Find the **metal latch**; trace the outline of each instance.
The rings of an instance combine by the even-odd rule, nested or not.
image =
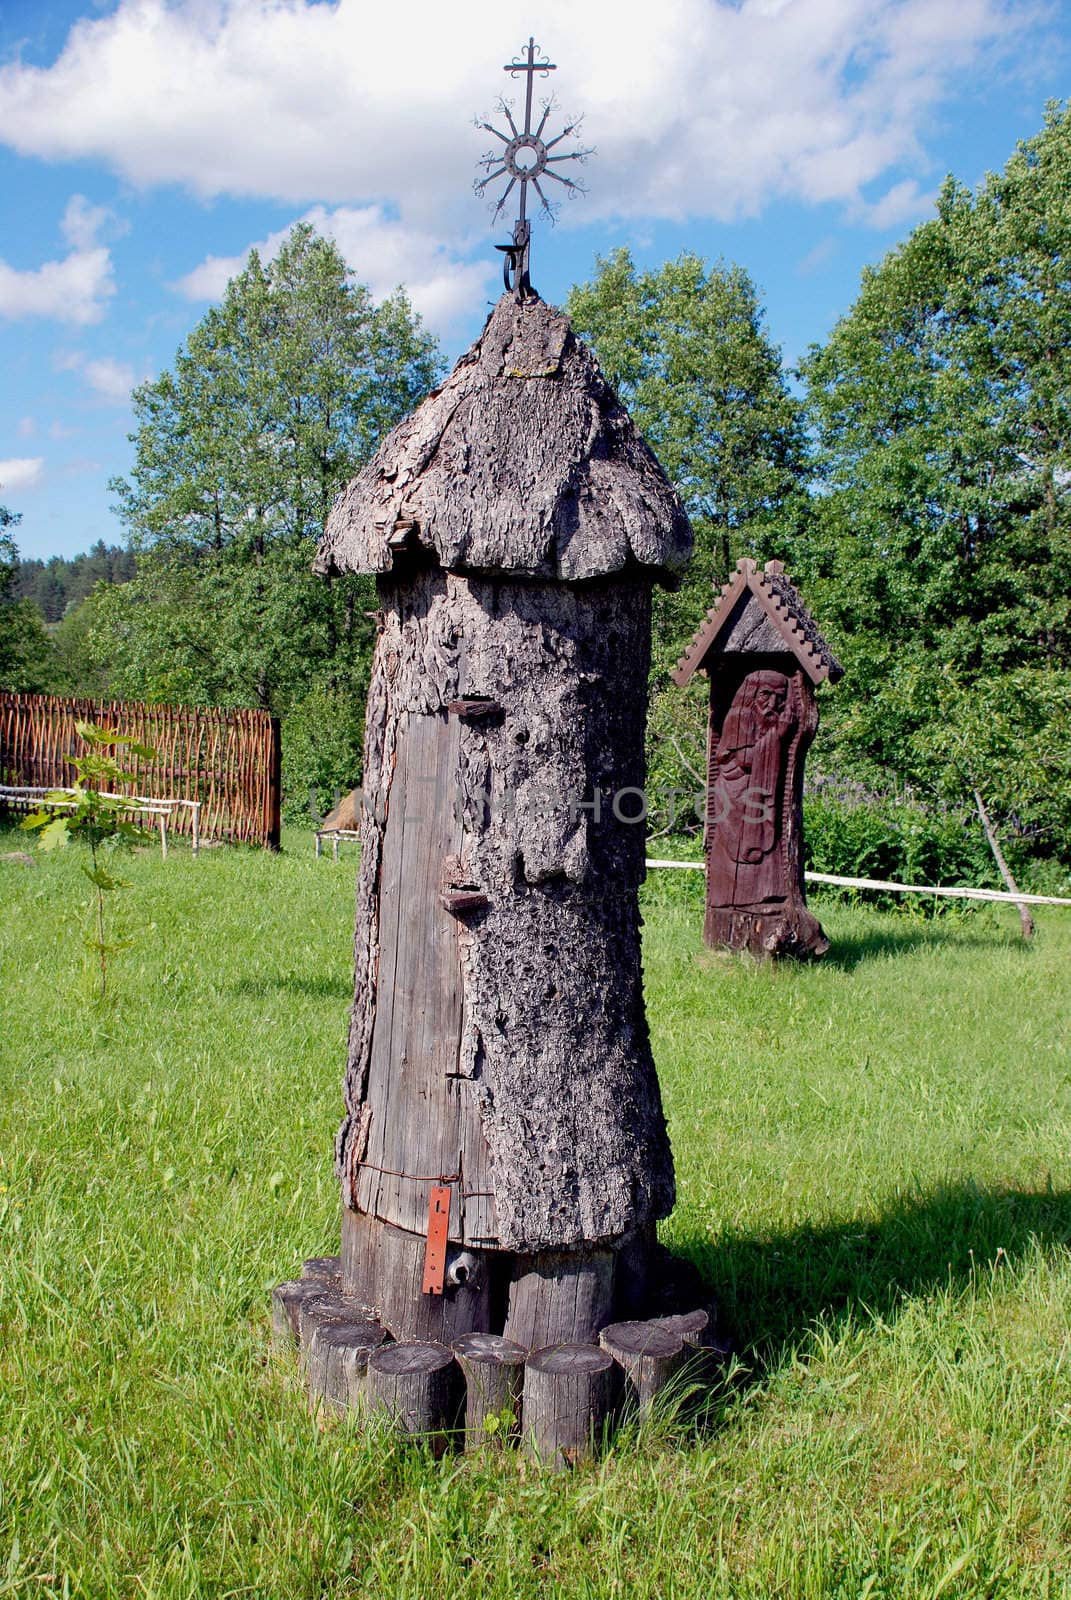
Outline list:
[[[442,1295],[444,1286],[451,1193],[450,1187],[437,1185],[430,1189],[428,1223],[422,1292],[426,1294]]]

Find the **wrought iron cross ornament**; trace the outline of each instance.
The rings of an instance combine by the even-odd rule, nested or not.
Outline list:
[[[495,247],[504,252],[503,274],[505,285],[520,301],[534,295],[529,274],[531,226],[527,216],[527,186],[532,183],[546,215],[553,221],[553,209],[540,183],[541,178],[554,180],[573,192],[583,192],[583,184],[551,169],[558,163],[585,160],[592,150],[579,148],[557,154],[550,153],[564,140],[578,131],[582,119],[576,119],[549,141],[542,137],[555,103],[552,98],[545,101],[538,127],[532,128],[533,90],[536,74],[546,77],[558,68],[543,56],[537,58],[539,48],[531,36],[522,59],[507,64],[503,70],[515,79],[523,74],[526,80],[524,125],[518,128],[509,105],[503,99],[498,105],[509,126],[509,134],[487,122],[477,121],[477,125],[501,141],[504,149],[491,151],[480,160],[486,176],[474,184],[476,194],[483,195],[489,185],[504,177],[507,181],[493,211],[497,218],[515,186],[520,185],[518,218],[514,226],[513,243]]]

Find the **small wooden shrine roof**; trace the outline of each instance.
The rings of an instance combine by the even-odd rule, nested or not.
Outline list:
[[[722,587],[720,595],[671,675],[678,686],[686,685],[696,670],[703,668],[713,650],[737,654],[792,653],[815,686],[826,680],[836,682],[844,672],[779,561],[769,561],[761,572],[754,560],[740,559],[733,577]]]
[[[505,573],[577,581],[635,566],[655,569],[672,584],[692,553],[692,529],[677,493],[604,377],[591,350],[572,332],[569,318],[537,299],[519,303],[506,294],[496,304],[479,339],[459,361],[450,377],[383,440],[377,452],[334,503],[314,566],[322,574],[390,571],[398,550],[422,545],[448,570]]]

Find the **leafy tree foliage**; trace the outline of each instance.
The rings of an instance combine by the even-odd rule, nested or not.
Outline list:
[[[18,525],[22,517],[0,504],[0,688],[24,692],[43,692],[51,687],[53,664],[52,648],[40,614],[31,602],[19,597],[17,585],[19,565],[18,552],[10,529]]]
[[[696,529],[697,551],[680,592],[656,598],[655,683],[661,683],[711,598],[711,585],[723,582],[741,554],[778,555],[788,509],[800,498],[808,461],[801,408],[788,389],[778,350],[768,339],[755,286],[742,267],[708,264],[689,252],[653,271],[638,272],[627,248],[597,262],[593,281],[572,289],[567,305],[578,332],[592,343],[605,373],[684,499]]]
[[[121,765],[121,756],[133,756],[151,762],[158,752],[115,730],[102,729],[90,722],[78,721],[75,727],[85,747],[82,754],[74,757],[75,781],[69,787],[50,790],[43,798],[39,809],[22,821],[22,829],[37,831],[39,847],[48,850],[75,840],[89,845],[91,864],[81,869],[93,888],[93,932],[84,940],[94,956],[99,976],[99,998],[103,1001],[107,994],[108,958],[130,942],[109,940],[105,926],[105,895],[127,886],[111,871],[105,853],[136,844],[144,837],[132,820],[131,806],[119,791],[123,785],[133,781],[135,774]]]
[[[817,612],[835,635],[850,672],[831,702],[837,758],[883,766],[945,798],[958,798],[974,786],[1051,848],[1066,849],[1071,821],[1071,355],[1066,332],[1071,323],[1071,108],[1051,107],[1041,134],[1019,146],[1002,174],[988,177],[975,195],[949,179],[935,215],[863,279],[860,297],[823,347],[813,349],[804,367],[824,484],[792,556]]]
[[[669,673],[719,586],[743,554],[767,558],[783,553],[785,526],[798,520],[807,469],[807,449],[801,406],[789,391],[779,352],[768,338],[756,288],[742,267],[707,263],[689,252],[655,270],[638,272],[627,249],[598,260],[593,281],[573,288],[567,305],[578,332],[592,343],[604,372],[684,499],[696,532],[696,554],[677,592],[655,592],[651,705],[648,732],[649,825],[653,833],[698,827],[703,808],[693,802],[704,781],[705,689],[697,680],[685,695],[669,685]]]
[[[326,788],[358,781],[361,720],[353,714],[367,674],[374,589],[352,577],[329,584],[309,572],[315,546],[334,498],[390,426],[412,408],[440,374],[438,351],[400,290],[378,306],[352,276],[336,246],[299,224],[270,265],[255,255],[190,335],[170,371],[134,391],[136,459],[130,479],[113,484],[139,565],[133,582],[98,592],[92,638],[114,692],[154,699],[256,704],[284,718],[284,752],[304,751],[302,772],[288,765],[283,775],[291,802],[307,804],[310,780]],[[349,730],[340,751],[337,726]]]

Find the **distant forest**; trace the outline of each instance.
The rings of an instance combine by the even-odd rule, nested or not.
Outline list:
[[[102,580],[110,584],[122,584],[134,578],[137,570],[136,557],[122,546],[109,546],[99,539],[88,552],[69,559],[54,556],[46,560],[19,558],[14,586],[18,598],[30,600],[36,605],[46,623],[56,623],[88,596],[97,582]]]

